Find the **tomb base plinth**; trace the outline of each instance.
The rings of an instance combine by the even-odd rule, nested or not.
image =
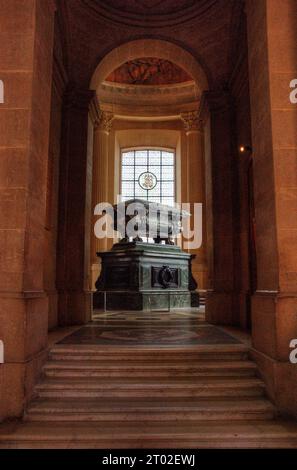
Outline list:
[[[96,283],[96,291],[93,298],[93,304],[95,309],[116,310],[142,310],[146,311],[159,310],[168,310],[176,308],[191,308],[193,293],[189,289],[191,278],[190,263],[191,255],[182,251],[179,247],[174,245],[151,243],[146,243],[139,241],[115,244],[111,251],[96,253],[102,260],[101,273]]]

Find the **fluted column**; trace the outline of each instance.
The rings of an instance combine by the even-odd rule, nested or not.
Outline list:
[[[206,289],[207,275],[206,239],[205,218],[205,183],[204,160],[204,146],[203,129],[201,128],[198,116],[198,111],[189,111],[180,115],[185,127],[187,142],[187,193],[188,200],[182,202],[189,202],[191,206],[191,213],[194,214],[194,203],[201,203],[203,207],[203,212],[202,231],[203,229],[202,246],[199,248],[191,249],[190,252],[195,255],[192,265],[192,270],[194,277],[198,284],[198,288],[201,292]],[[193,229],[193,219],[191,226]]]
[[[108,201],[108,152],[109,134],[112,128],[113,114],[108,112],[100,111],[96,125],[94,135],[93,164],[92,206],[92,213],[97,204]],[[95,283],[100,272],[100,259],[95,255],[98,252],[107,250],[107,239],[97,239],[93,233],[93,229],[96,219],[96,217],[92,214],[91,250],[91,271],[92,289],[95,289]]]

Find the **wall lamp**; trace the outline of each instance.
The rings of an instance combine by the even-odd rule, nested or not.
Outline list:
[[[252,147],[247,145],[243,146],[245,145],[243,145],[239,147],[239,152],[242,153],[247,153],[251,154],[252,152]]]

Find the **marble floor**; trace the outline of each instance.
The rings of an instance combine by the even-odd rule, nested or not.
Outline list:
[[[58,344],[105,345],[156,345],[172,347],[177,346],[207,345],[226,344],[238,344],[240,341],[231,334],[218,327],[210,325],[205,322],[203,309],[190,309],[188,310],[173,310],[166,312],[102,312],[96,311],[93,318],[93,321],[73,332],[61,340]]]

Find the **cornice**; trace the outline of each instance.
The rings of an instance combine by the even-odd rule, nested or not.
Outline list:
[[[107,103],[120,104],[124,106],[132,104],[137,107],[142,106],[165,106],[173,103],[177,106],[188,103],[199,101],[199,92],[194,82],[192,82],[187,85],[153,86],[144,86],[118,85],[114,86],[105,82],[96,90],[101,104],[102,102]]]
[[[194,81],[185,82],[176,84],[164,85],[136,85],[124,84],[112,82],[104,81],[100,88],[103,90],[111,91],[115,93],[119,93],[123,94],[140,96],[138,95],[147,95],[166,94],[170,95],[174,94],[197,93],[197,87]]]
[[[127,118],[140,117],[148,119],[153,118],[166,118],[174,116],[176,120],[177,119],[181,119],[181,113],[187,112],[191,109],[199,109],[199,101],[189,103],[173,104],[159,104],[144,105],[142,104],[138,105],[134,103],[126,104],[102,102],[100,98],[100,109],[112,112],[117,116],[122,116]]]

